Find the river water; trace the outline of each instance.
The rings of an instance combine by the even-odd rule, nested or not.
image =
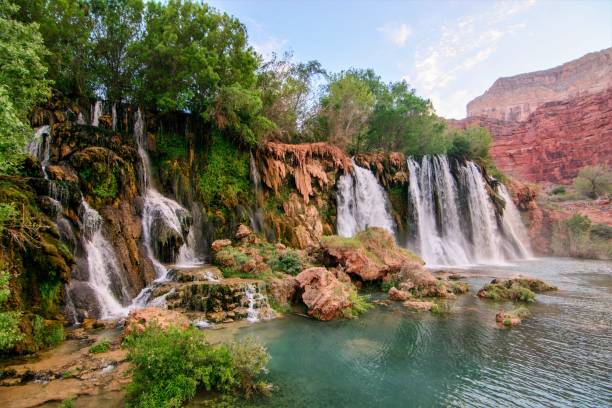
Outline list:
[[[266,344],[271,355],[268,379],[279,388],[271,398],[248,403],[253,406],[278,407],[430,407],[434,406],[521,407],[612,406],[612,263],[558,258],[542,258],[505,267],[462,271],[471,285],[470,292],[449,303],[451,312],[442,316],[405,310],[399,303],[387,307],[378,306],[357,320],[324,323],[294,316],[256,324],[237,330],[237,337],[251,336]],[[528,306],[534,316],[512,329],[497,328],[494,315],[503,305],[510,309],[512,305],[477,299],[475,292],[494,276],[510,276],[519,272],[542,279],[559,287],[560,291],[537,295],[535,304]]]

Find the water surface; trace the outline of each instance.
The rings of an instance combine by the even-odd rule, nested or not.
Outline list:
[[[358,320],[322,323],[296,316],[250,325],[237,331],[237,337],[253,336],[265,344],[271,355],[269,380],[280,388],[270,399],[254,402],[249,405],[268,407],[371,407],[496,406],[523,407],[612,406],[612,318],[612,263],[554,258],[543,258],[511,266],[466,271],[472,290],[452,302],[451,313],[441,316],[406,311],[400,304],[377,307]],[[495,276],[509,276],[518,272],[540,278],[559,287],[560,291],[538,295],[536,303],[529,306],[534,316],[514,329],[499,329],[493,317],[504,304],[481,300],[475,296],[476,290]]]

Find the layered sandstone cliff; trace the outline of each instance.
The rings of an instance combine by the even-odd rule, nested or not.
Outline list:
[[[512,77],[500,78],[482,95],[469,102],[467,106],[467,117],[481,116],[492,119],[508,121],[526,121],[531,113],[544,104],[553,101],[565,100],[588,94],[601,92],[612,86],[612,47],[604,50],[587,54],[582,57],[551,69],[517,75]]]
[[[580,168],[586,165],[601,164],[612,166],[612,87],[604,91],[561,101],[546,103],[533,112],[525,122],[508,122],[485,117],[472,117],[457,121],[449,121],[449,126],[463,128],[474,125],[485,127],[490,131],[494,139],[491,153],[496,165],[505,173],[520,180],[534,182],[569,183],[574,179]]]

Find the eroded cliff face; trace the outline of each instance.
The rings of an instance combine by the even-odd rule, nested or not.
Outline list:
[[[546,103],[530,114],[527,120],[520,122],[507,122],[485,117],[471,117],[458,121],[449,121],[449,126],[463,128],[473,125],[485,127],[490,131],[494,139],[491,154],[496,164],[504,173],[520,180],[532,182],[571,183],[581,168],[586,165],[605,164],[612,167],[612,92],[612,88],[604,91],[561,101]]]
[[[477,116],[504,121],[527,121],[530,114],[534,112],[541,106],[549,102],[571,99],[588,94],[598,93],[612,87],[612,47],[601,51],[590,53],[582,57],[551,69],[517,75],[512,77],[500,78],[482,95],[469,102],[467,106],[467,117],[473,117]]]

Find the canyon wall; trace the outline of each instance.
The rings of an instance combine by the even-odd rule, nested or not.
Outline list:
[[[612,86],[612,47],[598,52],[589,53],[582,57],[551,69],[528,73],[497,79],[491,87],[482,95],[469,102],[467,106],[467,117],[481,116],[492,119],[508,121],[526,121],[531,113],[544,104],[552,101],[565,100],[588,94],[600,92]]]
[[[493,136],[492,156],[496,165],[505,173],[522,181],[566,184],[572,182],[581,167],[588,165],[601,164],[612,166],[612,71],[612,48],[592,53],[552,69],[498,79],[488,91],[468,104],[468,115],[467,119],[447,121],[450,128],[465,128],[469,126],[481,126],[487,128]]]

